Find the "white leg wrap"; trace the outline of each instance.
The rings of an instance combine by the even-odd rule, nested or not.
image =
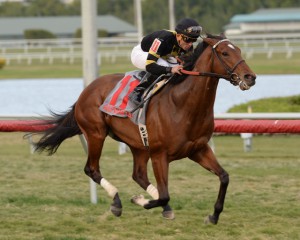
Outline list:
[[[117,188],[107,181],[106,179],[102,178],[100,182],[100,184],[107,192],[110,197],[113,198],[115,197],[116,193],[118,193],[118,192]]]
[[[155,200],[157,200],[159,198],[159,194],[157,188],[151,184],[147,187],[147,188],[146,190],[149,195]]]
[[[136,196],[133,198],[133,202],[138,205],[143,207],[150,202],[149,201],[149,200],[144,198],[144,196],[142,195],[137,195],[139,196]]]

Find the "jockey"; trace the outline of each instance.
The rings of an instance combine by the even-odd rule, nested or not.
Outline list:
[[[131,60],[134,66],[142,70],[146,70],[149,74],[146,74],[143,78],[140,83],[128,97],[136,104],[140,104],[142,95],[145,89],[151,85],[155,81],[157,77],[163,74],[181,74],[182,65],[178,64],[175,58],[180,55],[193,50],[193,43],[196,42],[203,28],[194,20],[189,18],[184,18],[178,22],[175,31],[169,30],[163,30],[157,31],[145,36],[142,40],[141,43],[134,47],[131,54]]]

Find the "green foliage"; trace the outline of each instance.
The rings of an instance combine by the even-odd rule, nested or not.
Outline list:
[[[6,60],[2,58],[0,58],[0,69],[4,67],[6,63]]]
[[[0,8],[0,17],[10,17],[33,16],[45,16],[76,15],[80,15],[80,0],[76,0],[70,5],[62,3],[62,1],[58,0],[50,0],[52,1],[44,0],[29,0],[26,4],[19,2],[7,2],[1,3]]]
[[[98,29],[97,33],[98,37],[108,37],[108,32],[106,30],[102,29]]]
[[[291,105],[294,106],[295,105],[296,106],[300,106],[300,95],[298,96],[294,96],[292,97],[288,100]]]
[[[296,95],[298,96],[287,97],[267,98],[266,98],[258,100],[250,101],[248,103],[237,105],[229,109],[228,112],[238,112],[245,113],[248,111],[248,107],[251,106],[253,112],[267,112],[265,113],[272,112],[300,112],[300,95]]]
[[[106,30],[102,29],[98,29],[97,34],[98,37],[108,37],[108,32]],[[80,28],[81,29],[77,29],[74,35],[74,38],[81,38],[82,36],[82,29]]]
[[[120,1],[116,0],[97,0],[97,11],[98,15],[114,15],[132,24],[134,24],[135,20],[134,19],[135,14],[134,11],[134,1],[132,0],[124,0]]]
[[[24,31],[24,38],[27,39],[51,39],[56,38],[55,34],[52,33],[46,30],[40,29],[29,29]]]
[[[74,34],[74,38],[81,38],[82,36],[82,29],[80,28],[76,30]]]
[[[260,8],[278,8],[299,7],[299,0],[287,0],[277,1],[255,0],[250,1],[230,0],[205,0],[201,1],[195,0],[175,0],[175,17],[177,21],[184,17],[191,17],[197,19],[207,32],[213,33],[217,33],[221,32],[224,25],[228,23],[233,15],[238,14],[250,13]],[[80,15],[81,9],[80,0],[76,0],[70,4],[64,4],[59,0],[31,0],[26,4],[10,2],[5,2],[0,5],[0,17],[15,16],[55,16]],[[142,0],[144,34],[163,28],[169,28],[169,19],[168,0]],[[112,0],[97,0],[97,11],[99,15],[114,15],[132,24],[135,23],[134,0],[124,0],[120,1]]]

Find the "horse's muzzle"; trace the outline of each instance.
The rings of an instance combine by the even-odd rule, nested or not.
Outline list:
[[[253,85],[254,87],[255,83],[256,75],[250,74],[246,74],[242,80],[241,78],[238,84],[240,88],[242,91],[247,90],[249,90]]]
[[[247,90],[251,89],[249,88],[251,87],[244,82],[245,81],[240,81],[239,84],[239,86],[242,91]]]

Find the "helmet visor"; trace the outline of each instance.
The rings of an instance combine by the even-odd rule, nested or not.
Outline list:
[[[187,28],[183,31],[190,34],[200,35],[201,31],[202,31],[202,27],[200,26],[192,26]]]

